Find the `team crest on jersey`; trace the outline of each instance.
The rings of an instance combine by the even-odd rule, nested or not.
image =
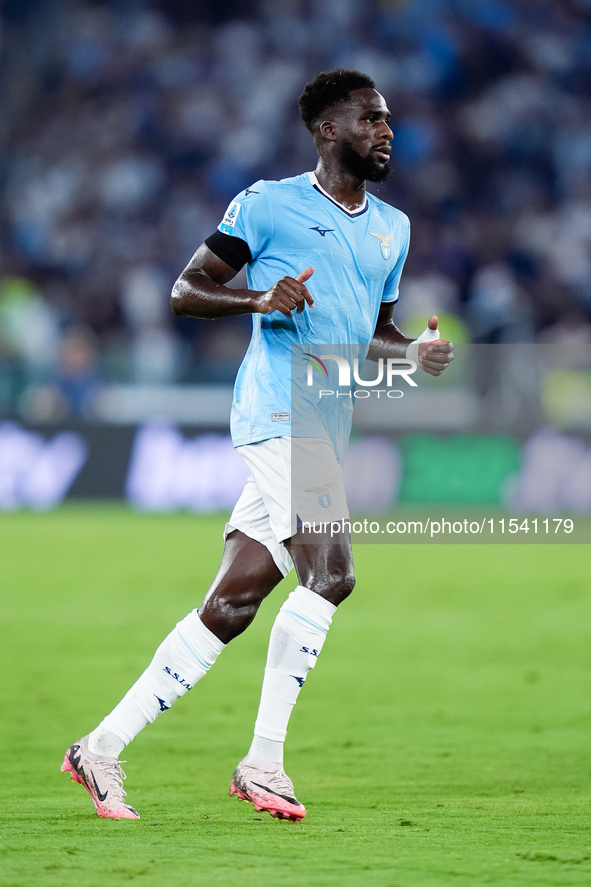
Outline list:
[[[232,235],[237,216],[241,208],[240,204],[236,202],[232,202],[226,212],[220,225],[220,230],[224,233]]]
[[[385,236],[379,233],[370,232],[371,236],[376,237],[380,242],[380,248],[381,254],[384,260],[388,260],[391,256],[391,250],[390,243],[393,239],[393,235],[387,235]]]

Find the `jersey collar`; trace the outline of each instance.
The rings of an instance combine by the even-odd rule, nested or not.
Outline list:
[[[312,171],[307,173],[309,180],[315,189],[329,200],[349,217],[354,218],[361,215],[367,211],[368,202],[367,197],[366,193],[362,204],[357,210],[352,211],[334,199],[320,184],[317,179],[315,172]]]

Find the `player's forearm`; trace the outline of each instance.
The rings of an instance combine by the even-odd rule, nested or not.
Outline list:
[[[377,327],[370,345],[368,355],[368,359],[377,361],[380,357],[385,358],[391,357],[396,358],[404,358],[408,346],[413,340],[404,336],[392,321]]]
[[[171,297],[171,306],[175,315],[193,317],[203,319],[210,319],[256,312],[257,297],[262,296],[259,292],[246,289],[233,289],[214,281],[202,272],[185,272],[178,279],[174,285]]]

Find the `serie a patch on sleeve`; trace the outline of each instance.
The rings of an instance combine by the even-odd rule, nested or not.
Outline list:
[[[234,232],[234,226],[238,215],[242,205],[236,202],[232,202],[229,206],[225,214],[219,227],[219,230],[227,234],[232,235]]]

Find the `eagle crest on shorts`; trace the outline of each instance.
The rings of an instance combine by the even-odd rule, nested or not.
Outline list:
[[[307,489],[306,492],[315,492],[317,495],[317,499],[319,503],[322,507],[327,508],[332,504],[332,499],[327,487],[320,487],[316,486]]]

